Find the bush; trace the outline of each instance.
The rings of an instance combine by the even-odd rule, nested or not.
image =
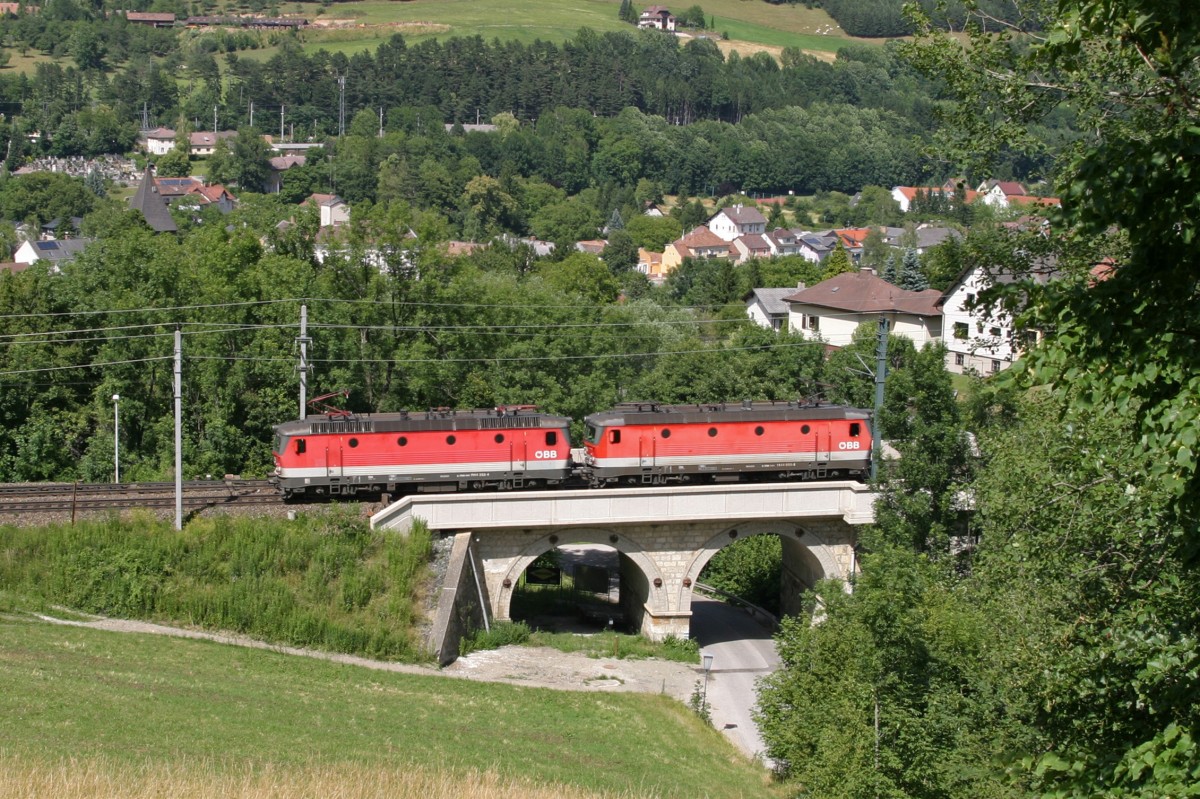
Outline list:
[[[525,622],[500,622],[492,625],[489,630],[477,630],[461,640],[459,652],[460,656],[464,656],[476,651],[495,649],[508,645],[522,644],[530,640],[531,630]]]

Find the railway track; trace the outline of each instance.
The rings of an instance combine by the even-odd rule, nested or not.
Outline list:
[[[131,510],[136,509],[166,509],[175,507],[175,482],[96,484],[45,483],[0,486],[0,515]],[[266,480],[237,480],[184,481],[182,507],[190,511],[217,506],[280,504],[281,498],[277,489]]]

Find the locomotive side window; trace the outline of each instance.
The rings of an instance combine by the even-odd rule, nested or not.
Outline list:
[[[609,442],[613,444],[618,444],[621,440],[621,433],[620,429],[614,429],[609,432]]]
[[[504,439],[504,434],[496,434],[494,437],[495,442],[498,444],[503,443]]]
[[[550,431],[546,433],[545,442],[547,446],[553,446],[557,444],[557,431]]]
[[[446,437],[446,444],[452,445],[456,443],[456,438],[453,434]]]
[[[296,439],[296,454],[304,454],[306,451],[306,443],[305,439]]]
[[[753,433],[757,436],[762,436],[764,433],[764,428],[761,426],[756,426]]]
[[[397,444],[402,447],[406,446],[408,442],[406,436],[400,436],[397,440]]]
[[[801,433],[803,434],[807,434],[809,433],[811,429],[809,425],[806,424],[801,426]]]
[[[671,433],[670,428],[664,428],[661,432],[661,437],[665,439],[670,437]]]
[[[850,430],[849,435],[852,437],[856,437],[860,435],[861,431],[861,427],[860,423],[850,423]]]
[[[350,438],[348,443],[351,448],[355,448],[358,446],[359,442],[357,438]]]
[[[715,437],[717,434],[717,428],[713,427],[710,427],[707,432],[709,437]]]

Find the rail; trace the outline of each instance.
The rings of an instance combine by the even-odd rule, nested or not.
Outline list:
[[[144,483],[99,484],[43,483],[0,485],[0,514],[8,515],[70,512],[72,517],[79,512],[143,508],[154,509],[174,507],[175,484],[171,482],[148,482]],[[268,480],[214,480],[184,481],[183,486],[182,506],[192,511],[234,504],[248,505],[277,504],[281,502],[280,494]]]

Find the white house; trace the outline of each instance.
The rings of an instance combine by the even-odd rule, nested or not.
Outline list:
[[[76,239],[48,240],[32,240],[24,242],[17,250],[12,258],[15,263],[29,265],[38,261],[49,261],[51,273],[60,273],[60,266],[71,261],[91,243],[94,239],[84,238]]]
[[[785,298],[792,295],[805,288],[805,283],[800,283],[797,287],[769,288],[755,288],[743,298],[747,309],[747,315],[756,325],[779,332],[787,332],[789,309]]]
[[[237,131],[221,131],[219,132],[194,132],[189,135],[189,154],[194,157],[206,157],[213,154],[218,140],[231,140],[237,136]]]
[[[800,332],[807,338],[823,341],[834,347],[844,347],[851,343],[854,332],[863,322],[877,322],[881,317],[889,320],[891,334],[908,337],[918,349],[930,342],[939,341],[942,336],[942,311],[936,305],[942,294],[936,290],[906,291],[868,272],[846,272],[809,288],[793,293],[785,299],[789,306],[789,329]]]
[[[318,207],[320,215],[320,227],[340,226],[349,222],[350,209],[347,203],[339,197],[335,195],[314,193],[305,200],[304,204],[313,204]]]
[[[647,8],[640,13],[638,24],[638,28],[649,28],[673,32],[676,28],[676,17],[672,15],[667,7],[655,5]]]
[[[1019,182],[990,180],[980,184],[977,190],[984,204],[999,208],[1008,208],[1014,197],[1027,197],[1027,192]]]
[[[766,233],[767,219],[755,208],[739,204],[722,209],[708,221],[707,226],[711,232],[726,242],[730,242],[742,236]]]
[[[151,155],[162,155],[174,149],[177,132],[168,128],[160,127],[142,133],[140,137],[143,141],[146,152]]]
[[[943,342],[947,348],[946,369],[959,374],[971,371],[984,375],[996,373],[1010,366],[1016,354],[1012,319],[1008,314],[998,310],[988,314],[982,309],[972,307],[981,293],[992,285],[992,280],[981,267],[974,267],[963,272],[938,300],[943,319]]]

